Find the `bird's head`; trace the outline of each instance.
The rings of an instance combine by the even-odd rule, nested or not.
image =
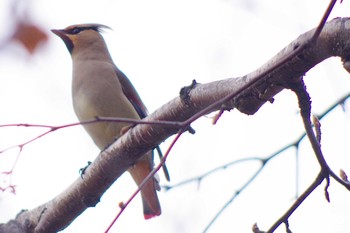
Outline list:
[[[51,31],[62,39],[67,47],[67,48],[72,55],[74,50],[79,50],[79,48],[86,48],[92,45],[101,41],[105,42],[100,34],[100,32],[104,29],[111,29],[110,27],[100,24],[79,24],[75,25],[72,25],[67,27],[63,29],[55,29],[51,30]]]

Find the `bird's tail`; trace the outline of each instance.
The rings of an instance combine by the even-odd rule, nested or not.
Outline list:
[[[155,182],[157,182],[155,178],[152,178],[145,184],[141,190],[141,194],[143,205],[144,217],[145,219],[149,219],[153,217],[158,216],[161,214],[161,209],[157,194],[156,187],[159,185]],[[147,160],[143,158],[137,162],[133,167],[129,169],[129,171],[134,180],[138,186],[139,186],[146,177],[151,171],[152,170],[151,163]]]

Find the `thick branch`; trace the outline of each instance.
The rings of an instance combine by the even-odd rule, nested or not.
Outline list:
[[[152,120],[185,121],[211,104],[236,92],[244,87],[244,91],[225,104],[220,103],[204,112],[206,113],[218,110],[222,108],[227,109],[237,108],[241,112],[248,114],[254,114],[267,101],[272,101],[274,96],[284,89],[284,83],[288,80],[298,79],[315,65],[332,56],[340,56],[346,63],[350,57],[350,18],[337,18],[327,23],[321,33],[316,43],[308,46],[298,55],[292,58],[286,63],[271,71],[277,62],[291,54],[295,49],[304,44],[313,36],[314,30],[309,31],[299,37],[259,69],[245,76],[238,78],[232,78],[205,84],[199,84],[195,85],[187,91],[187,96],[178,97],[163,106],[144,120]],[[179,127],[159,125],[143,125],[139,124],[130,130],[109,148],[100,154],[86,171],[83,179],[79,178],[66,190],[49,202],[32,210],[21,213],[16,219],[29,232],[56,232],[65,228],[88,207],[95,206],[104,192],[109,188],[118,177],[126,171],[129,166],[147,151],[154,147],[178,131]]]

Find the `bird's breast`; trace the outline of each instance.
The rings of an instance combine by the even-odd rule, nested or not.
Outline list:
[[[123,93],[121,85],[115,73],[112,65],[101,62],[81,62],[79,63],[73,64],[73,79],[72,88],[73,104],[76,115],[80,121],[86,121],[95,119],[97,117],[110,117],[123,118],[140,119],[136,111],[130,102]],[[99,122],[99,123],[83,125],[86,130],[100,149],[104,149],[109,144],[119,137],[122,128],[128,125],[127,123],[115,122]]]

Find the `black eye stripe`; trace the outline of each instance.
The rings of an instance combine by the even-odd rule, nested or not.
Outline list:
[[[69,34],[77,34],[81,32],[81,31],[88,30],[93,30],[98,31],[98,28],[96,27],[76,27],[66,30],[66,33]]]
[[[75,28],[74,27],[71,31],[71,34],[77,34],[82,31],[82,29],[78,27]]]

